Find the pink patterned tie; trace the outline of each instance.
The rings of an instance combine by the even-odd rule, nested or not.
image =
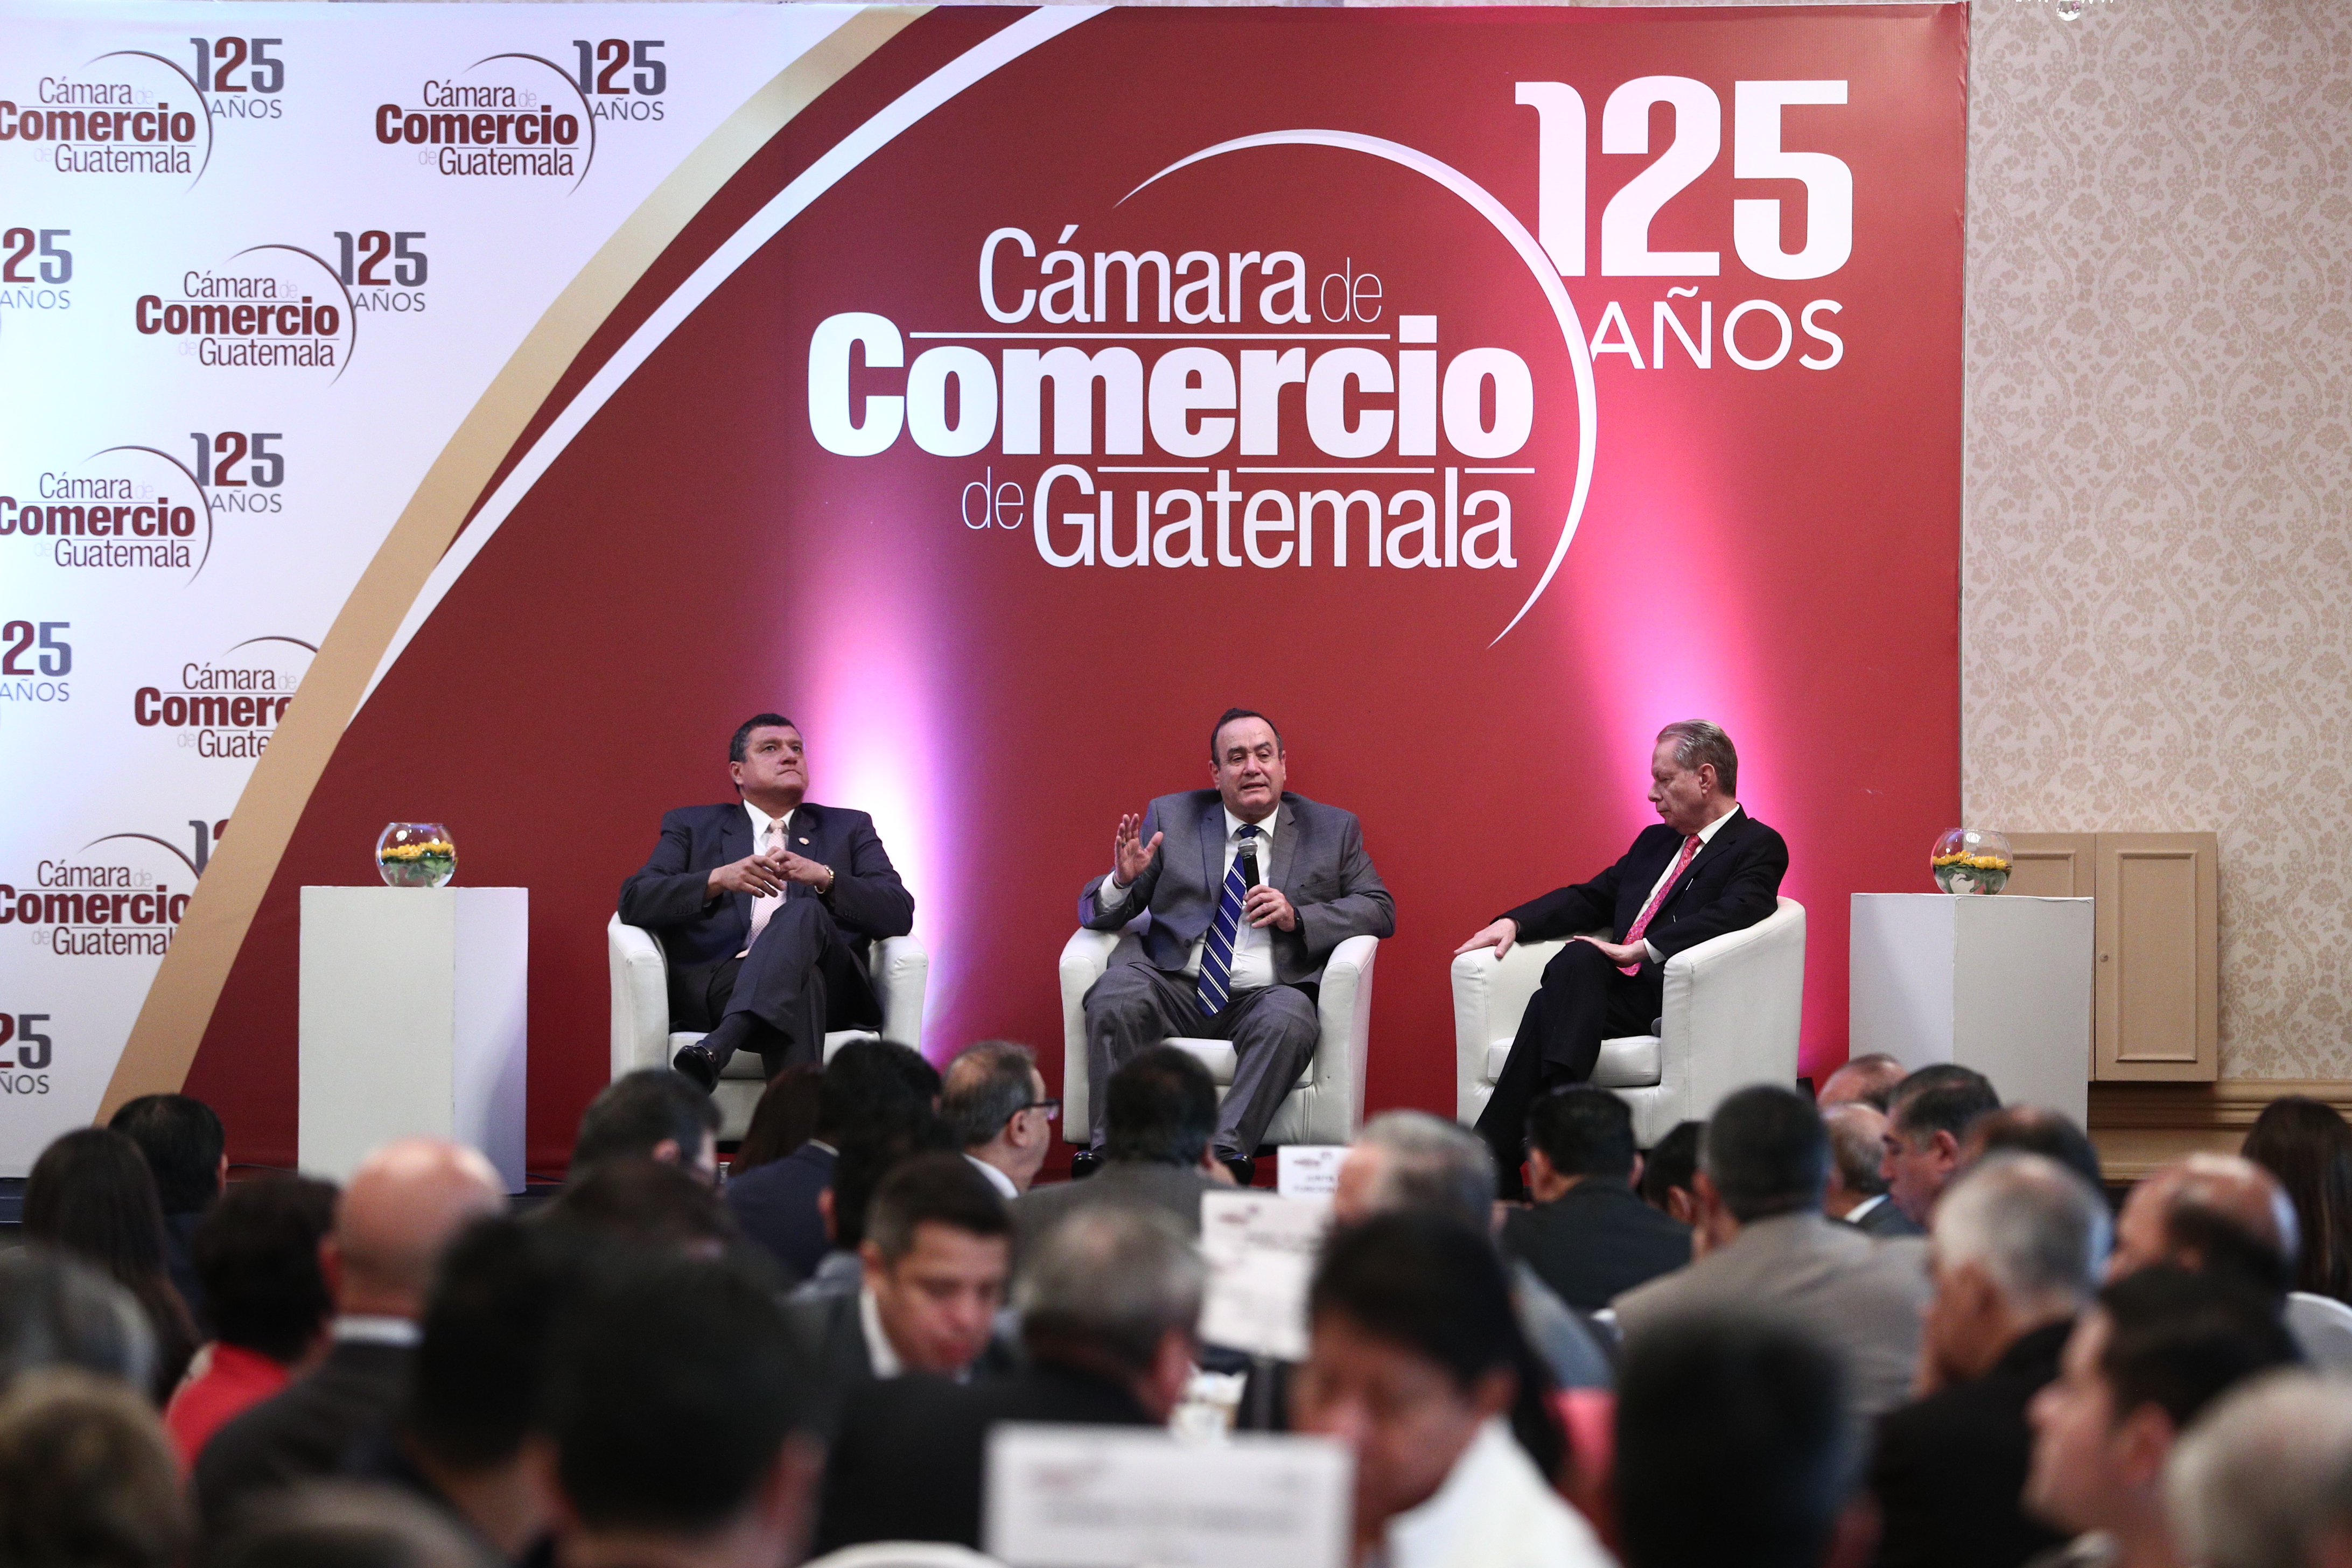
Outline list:
[[[1696,834],[1686,837],[1672,871],[1661,883],[1629,931],[1624,940],[1627,945],[1638,944],[1661,904],[1696,855],[1702,842]],[[1622,973],[1631,975],[1638,973],[1640,964],[1636,963],[1619,966]]]

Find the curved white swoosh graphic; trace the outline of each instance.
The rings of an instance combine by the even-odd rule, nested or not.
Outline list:
[[[1597,438],[1595,390],[1589,348],[1573,306],[1549,256],[1517,216],[1486,189],[1444,162],[1402,143],[1356,132],[1312,129],[1297,129],[1255,134],[1211,145],[1167,166],[1134,188],[1121,202],[1176,171],[1228,153],[1267,146],[1312,145],[1364,153],[1422,174],[1463,199],[1495,226],[1519,254],[1549,300],[1570,352],[1578,402],[1580,433],[1576,479],[1563,530],[1539,581],[1522,606],[1494,641],[1498,643],[1533,606],[1557,573],[1578,526],[1588,495]]]

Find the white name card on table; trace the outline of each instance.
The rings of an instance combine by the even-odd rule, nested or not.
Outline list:
[[[1187,1442],[1160,1430],[1006,1423],[992,1429],[988,1447],[983,1538],[988,1553],[1017,1568],[1344,1568],[1349,1542],[1352,1466],[1346,1447],[1329,1438],[1245,1433],[1217,1443]]]
[[[1346,1145],[1285,1145],[1277,1146],[1277,1194],[1287,1197],[1330,1196],[1336,1193],[1339,1172],[1348,1152]]]
[[[1199,1332],[1205,1342],[1286,1361],[1304,1361],[1307,1351],[1307,1299],[1316,1257],[1329,1222],[1330,1205],[1325,1198],[1286,1197],[1260,1192],[1205,1193],[1202,1199],[1202,1250],[1210,1273]]]

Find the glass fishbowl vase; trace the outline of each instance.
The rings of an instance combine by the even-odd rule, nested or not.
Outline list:
[[[2011,849],[2006,837],[1997,831],[1970,828],[1954,828],[1944,833],[1937,841],[1931,856],[1931,871],[1939,889],[1948,894],[1999,894],[2009,880],[2012,866]]]
[[[384,884],[395,887],[440,887],[452,880],[457,861],[453,842],[445,826],[433,823],[394,823],[386,825],[376,845],[376,862]]]

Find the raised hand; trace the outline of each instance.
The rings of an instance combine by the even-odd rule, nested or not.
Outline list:
[[[1517,928],[1515,921],[1504,917],[1481,929],[1454,951],[1456,956],[1486,947],[1494,947],[1497,959],[1507,955],[1517,939]]]
[[[1140,829],[1142,819],[1139,816],[1128,815],[1121,817],[1115,841],[1114,853],[1115,879],[1121,888],[1130,885],[1147,870],[1165,835],[1155,832],[1148,843],[1140,842]]]

